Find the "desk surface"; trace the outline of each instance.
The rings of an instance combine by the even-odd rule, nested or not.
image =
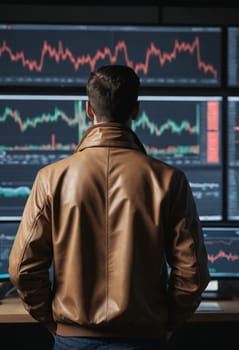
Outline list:
[[[0,323],[30,323],[37,322],[27,313],[22,304],[19,298],[15,297],[9,297],[2,299],[0,305]]]
[[[209,301],[204,301],[201,303],[199,308],[194,315],[191,320],[191,322],[205,322],[228,321],[239,321],[239,299],[237,300]],[[8,297],[1,300],[0,309],[0,323],[33,323],[37,322],[27,313],[22,304],[19,298],[15,297]]]

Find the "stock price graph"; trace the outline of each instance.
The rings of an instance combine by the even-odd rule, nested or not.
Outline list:
[[[221,86],[221,27],[172,27],[164,26],[82,25],[39,25],[35,24],[15,25],[6,24],[0,26],[0,84],[5,85],[34,85],[69,86],[80,85],[85,86],[90,72],[99,66],[106,64],[123,64],[132,67],[139,76],[143,86]]]
[[[204,221],[213,220],[217,221],[222,219],[222,203],[223,199],[222,190],[222,168],[221,151],[222,141],[221,122],[222,100],[220,96],[140,96],[140,110],[138,118],[132,122],[132,128],[141,140],[148,154],[175,166],[182,168],[187,175],[199,212],[200,218]]]
[[[12,162],[36,164],[40,164],[49,163],[50,158],[56,157],[56,159],[62,158],[66,154],[72,153],[88,126],[88,123],[85,110],[85,96],[70,96],[18,95],[2,95],[0,98],[0,121],[1,129],[0,133],[1,137],[0,151],[3,155],[0,160],[10,165]],[[4,157],[7,152],[8,156]],[[31,153],[34,156],[30,157]]]
[[[36,95],[0,95],[0,162],[2,170],[0,176],[0,200],[1,218],[7,218],[20,219],[23,207],[30,192],[32,183],[38,169],[43,166],[61,159],[73,153],[88,127],[92,125],[86,114],[85,106],[86,96]],[[139,136],[149,155],[180,167],[187,173],[202,219],[208,220],[221,218],[221,136],[220,128],[221,114],[221,101],[219,97],[194,96],[190,97],[164,96],[139,96],[140,108],[138,118],[132,122],[132,129]],[[208,203],[215,204],[209,206]]]
[[[43,166],[61,159],[73,153],[76,146],[89,125],[91,124],[86,117],[85,106],[86,96],[11,95],[0,95],[0,163],[1,167],[0,182],[0,205],[1,219],[19,219],[28,196],[31,190],[33,180],[39,168]]]
[[[20,222],[0,222],[0,281],[8,278],[9,277],[8,270],[9,260],[9,256],[12,246],[13,242],[14,242],[18,227],[19,223]]]
[[[156,157],[173,164],[190,166],[188,165],[218,165],[221,161],[221,132],[220,128],[221,118],[221,97],[213,96],[139,96],[140,106],[140,110],[138,118],[132,122],[132,128],[142,141],[149,155]]]
[[[207,227],[203,228],[204,232],[205,242],[208,255],[209,269],[211,276],[216,277],[239,277],[238,262],[239,264],[239,229],[236,227]]]

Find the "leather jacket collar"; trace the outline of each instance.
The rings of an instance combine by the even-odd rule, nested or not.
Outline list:
[[[140,141],[135,133],[126,125],[114,122],[109,122],[107,123],[102,123],[96,124],[88,128],[76,150],[78,152],[90,147],[119,147],[135,149],[144,153],[146,153],[145,149],[143,145]]]

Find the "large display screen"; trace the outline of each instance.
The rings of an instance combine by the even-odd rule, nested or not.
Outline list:
[[[230,221],[236,220],[235,221],[239,220],[239,96],[229,96],[227,102],[227,145],[226,143],[227,157],[226,177],[227,181],[227,219]]]
[[[228,27],[227,30],[227,81],[228,87],[239,87],[239,34],[239,27]]]
[[[132,67],[139,76],[143,86],[174,86],[217,87],[221,85],[221,55],[222,31],[221,27],[177,26],[153,26],[111,25],[85,25],[1,24],[0,29],[0,85],[23,86],[85,86],[89,73],[100,65],[111,64],[123,64]]]
[[[0,163],[1,167],[0,180],[0,219],[20,219],[26,200],[31,190],[32,183],[38,169],[43,166],[63,158],[73,153],[76,146],[80,141],[87,128],[91,123],[86,115],[85,106],[86,96],[34,95],[0,95]],[[144,145],[148,154],[152,156],[182,168],[188,177],[195,197],[201,220],[222,220],[222,174],[221,151],[221,97],[213,96],[194,96],[186,97],[166,96],[162,97],[150,96],[139,96],[140,111],[137,119],[132,122],[132,128],[139,137]]]
[[[33,95],[0,95],[0,164],[1,168],[0,177],[0,219],[11,219],[15,220],[20,218],[27,198],[31,190],[32,183],[38,169],[43,166],[63,158],[73,153],[76,146],[90,123],[86,117],[85,106],[86,96]]]
[[[205,243],[208,255],[208,264],[211,277],[216,279],[227,278],[239,278],[239,271],[238,267],[239,263],[239,227],[234,226],[234,227],[227,226],[225,227],[221,226],[215,227],[203,227]]]
[[[9,278],[8,269],[8,262],[10,251],[16,235],[19,224],[19,222],[1,222],[0,220],[0,283],[2,280],[6,280]]]
[[[85,88],[90,72],[105,64],[121,64],[131,66],[139,76],[141,83],[139,116],[131,125],[133,130],[139,137],[149,155],[182,169],[188,178],[203,226],[205,241],[208,253],[211,278],[238,278],[239,235],[237,225],[239,218],[239,95],[236,90],[239,86],[239,26],[222,27],[218,26],[128,25],[1,23],[0,28],[0,231],[0,278],[7,278],[7,258],[28,196],[37,171],[42,167],[72,154],[87,129],[92,123],[86,116],[85,102],[87,98]]]
[[[201,220],[207,221],[210,220],[215,221],[222,220],[223,214],[223,191],[222,168],[222,128],[221,124],[222,108],[222,97],[218,96],[157,96],[140,96],[140,112],[138,117],[132,124],[132,128],[140,138],[144,145],[148,154],[183,169],[188,177],[196,202]]]

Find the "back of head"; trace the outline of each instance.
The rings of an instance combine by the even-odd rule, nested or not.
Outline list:
[[[134,70],[127,66],[121,65],[107,65],[99,68],[90,74],[87,85],[87,92],[90,103],[98,122],[116,122],[125,123],[130,119],[132,110],[137,106],[138,102],[137,102],[140,85],[140,80]]]

